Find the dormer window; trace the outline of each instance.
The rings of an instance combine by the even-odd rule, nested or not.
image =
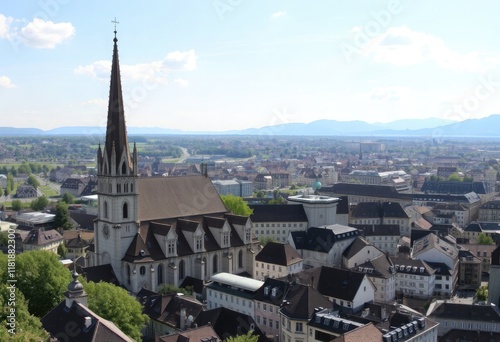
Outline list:
[[[251,229],[247,228],[245,232],[246,240],[247,243],[251,242]]]
[[[169,239],[167,243],[167,252],[169,256],[175,255],[176,254],[175,250],[176,246],[175,239]]]
[[[195,246],[196,252],[198,252],[202,251],[202,236],[195,236]]]
[[[222,235],[222,247],[229,247],[229,232],[223,232]]]

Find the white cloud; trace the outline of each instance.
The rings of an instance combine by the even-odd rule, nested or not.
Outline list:
[[[182,87],[186,87],[190,84],[189,83],[187,80],[178,78],[174,80],[173,83]]]
[[[166,84],[168,73],[172,71],[191,71],[196,69],[196,55],[193,49],[188,51],[177,51],[168,53],[163,60],[149,62],[132,65],[120,64],[121,76],[124,81],[140,81],[153,83]],[[108,81],[110,76],[111,66],[111,61],[100,60],[88,65],[80,66],[74,69],[74,74],[86,75],[92,78]],[[187,81],[181,80],[178,84],[183,86],[187,85]]]
[[[35,48],[50,49],[74,36],[75,32],[75,28],[70,22],[56,23],[49,21],[45,21],[39,18],[34,18],[33,20],[21,29],[19,34],[25,45],[30,46]]]
[[[13,19],[12,17],[8,17],[2,14],[0,14],[0,38],[8,38],[10,29],[10,26],[13,21]]]
[[[474,52],[464,54],[454,51],[447,47],[443,40],[430,34],[414,31],[405,26],[391,27],[384,33],[374,38],[362,53],[371,56],[376,63],[386,63],[399,66],[414,65],[429,62],[435,62],[439,67],[459,71],[483,71],[496,65],[500,64],[500,58],[487,56]],[[353,28],[354,33],[359,31]]]
[[[284,16],[286,13],[283,11],[279,11],[274,13],[270,16],[273,18],[278,18]]]
[[[195,52],[192,48],[191,50],[183,52],[179,51],[175,51],[167,54],[167,55],[163,62],[164,66],[169,70],[184,70],[191,71],[196,69],[196,56]]]
[[[13,88],[18,87],[14,84],[13,84],[11,80],[6,76],[0,76],[0,88]]]

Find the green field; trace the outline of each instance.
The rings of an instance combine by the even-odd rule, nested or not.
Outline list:
[[[40,185],[39,188],[45,195],[45,196],[50,198],[51,197],[58,197],[59,195],[59,193],[55,191],[55,190],[48,186],[44,185]]]

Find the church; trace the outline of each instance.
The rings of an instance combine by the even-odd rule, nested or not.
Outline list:
[[[137,293],[141,288],[156,291],[161,284],[167,283],[179,286],[187,276],[206,281],[214,274],[221,272],[253,275],[254,256],[259,245],[252,231],[250,218],[231,214],[224,205],[210,179],[205,175],[169,177],[139,177],[137,147],[129,147],[124,111],[116,33],[115,29],[105,145],[99,145],[97,153],[98,215],[94,222],[95,239],[88,256],[89,266],[111,265],[113,272],[119,283],[133,293]]]

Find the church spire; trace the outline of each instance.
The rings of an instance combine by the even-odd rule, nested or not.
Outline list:
[[[110,167],[114,167],[117,174],[121,174],[119,173],[122,157],[125,157],[125,163],[131,171],[134,171],[129,149],[124,112],[124,105],[122,95],[121,81],[119,63],[116,33],[116,20],[114,20],[115,26],[114,48],[112,62],[110,88],[108,110],[107,128],[105,146],[105,156]]]

